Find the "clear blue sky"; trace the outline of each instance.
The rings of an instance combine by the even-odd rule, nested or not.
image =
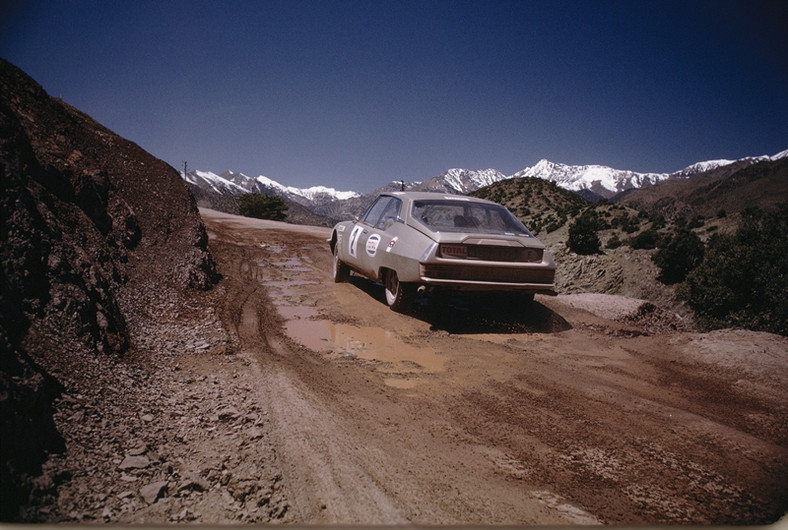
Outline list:
[[[318,185],[367,192],[393,180],[426,180],[450,168],[497,169],[508,176],[545,158],[566,164],[598,164],[644,172],[672,172],[702,160],[773,154],[788,148],[788,19],[780,1],[663,0],[463,1],[141,0],[0,0],[0,55],[28,73],[46,89],[180,170],[185,160],[190,168],[220,172],[229,169],[299,187]]]

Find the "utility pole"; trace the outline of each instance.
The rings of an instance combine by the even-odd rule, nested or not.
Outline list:
[[[187,174],[187,161],[184,161],[183,164],[183,173],[184,179],[186,178]]]

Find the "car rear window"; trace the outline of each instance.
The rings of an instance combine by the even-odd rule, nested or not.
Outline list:
[[[526,227],[512,214],[505,208],[499,205],[476,202],[468,200],[415,200],[413,204],[411,213],[412,217],[434,231],[481,233],[509,234],[533,237]]]

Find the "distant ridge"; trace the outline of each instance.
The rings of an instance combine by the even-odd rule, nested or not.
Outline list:
[[[315,186],[303,189],[284,185],[266,176],[251,177],[228,170],[218,175],[211,172],[197,170],[181,176],[190,186],[201,190],[201,197],[212,194],[219,196],[235,196],[245,193],[256,193],[277,195],[292,203],[300,205],[317,215],[332,219],[338,219],[360,214],[371,201],[382,191],[394,191],[402,188],[417,191],[431,191],[455,194],[468,194],[495,183],[514,178],[533,177],[553,182],[562,188],[576,193],[591,201],[611,198],[620,193],[630,190],[647,188],[659,183],[674,180],[683,180],[712,172],[730,174],[760,162],[779,160],[788,157],[788,149],[772,156],[757,156],[734,160],[721,159],[697,162],[675,173],[643,173],[627,170],[621,170],[599,165],[570,165],[554,162],[544,159],[509,176],[491,168],[483,170],[473,170],[453,168],[424,182],[391,182],[365,195],[354,191],[341,191],[325,186]]]

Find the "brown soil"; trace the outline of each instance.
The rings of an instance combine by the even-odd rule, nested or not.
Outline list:
[[[381,286],[356,277],[343,284],[332,284],[326,240],[330,230],[239,218],[204,209],[202,213],[227,292],[221,316],[240,352],[260,374],[256,392],[259,409],[270,413],[270,442],[276,447],[290,520],[298,523],[537,524],[703,524],[762,523],[776,520],[785,512],[788,463],[788,338],[733,329],[709,334],[652,332],[643,305],[626,298],[600,295],[539,297],[531,307],[518,310],[496,300],[448,299],[420,301],[410,314],[398,314],[385,307]]]
[[[751,524],[778,521],[788,506],[788,338],[733,329],[704,334],[668,330],[658,309],[629,297],[592,294],[539,297],[527,308],[517,308],[499,300],[456,297],[419,301],[408,315],[388,310],[381,286],[354,276],[349,283],[332,283],[326,229],[242,218],[209,210],[201,210],[221,279],[217,287],[181,304],[177,295],[165,292],[137,302],[129,322],[132,351],[122,362],[87,354],[51,371],[62,380],[72,380],[76,371],[94,384],[67,383],[54,418],[69,450],[51,458],[22,520],[163,524],[169,522],[340,524],[501,524],[524,525],[612,524]]]
[[[0,223],[3,277],[0,283],[0,517],[3,522],[398,524],[578,524],[763,523],[777,520],[786,511],[788,484],[788,338],[734,330],[694,334],[668,289],[642,280],[655,277],[649,254],[613,252],[578,259],[562,248],[563,228],[547,237],[559,265],[559,291],[566,294],[518,308],[503,300],[454,297],[421,301],[406,315],[386,308],[381,286],[355,277],[343,285],[331,282],[327,229],[245,219],[203,209],[206,233],[193,200],[175,170],[45,92],[22,72],[0,59]],[[223,277],[217,285],[213,256]]]

